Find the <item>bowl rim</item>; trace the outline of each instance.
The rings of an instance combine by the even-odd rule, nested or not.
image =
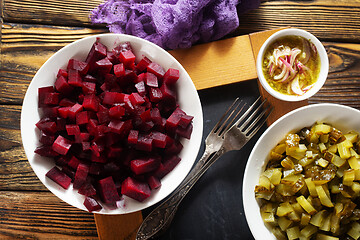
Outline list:
[[[343,115],[356,114],[360,116],[360,110],[345,105],[333,103],[315,103],[317,104],[312,104],[298,108],[284,115],[278,119],[272,124],[266,130],[257,141],[250,154],[246,165],[243,177],[242,194],[243,206],[246,220],[251,232],[255,239],[264,239],[265,235],[270,240],[276,240],[276,238],[265,225],[260,215],[260,207],[255,197],[254,190],[253,181],[258,182],[258,177],[264,169],[266,163],[269,157],[269,153],[266,153],[266,159],[258,159],[256,155],[260,145],[262,146],[266,143],[264,139],[268,136],[269,132],[278,131],[282,122],[297,118],[300,113],[313,112],[318,109],[331,110],[335,113],[342,111],[347,113]],[[343,121],[345,116],[338,115],[333,117],[338,120],[336,126],[342,128],[347,131],[355,129],[348,129]],[[296,128],[289,129],[286,127],[283,131],[291,132],[297,130]],[[261,162],[261,168],[251,171],[255,165],[258,166]],[[315,119],[310,119],[313,123],[324,120],[324,119]],[[357,120],[345,118],[349,121],[352,121],[352,125]],[[278,143],[274,140],[273,144],[270,145],[273,147]],[[360,130],[360,123],[356,122],[359,129],[354,130]],[[311,121],[308,118],[303,121]]]
[[[161,198],[152,199],[150,205],[147,201],[140,203],[135,203],[136,208],[123,207],[125,208],[107,209],[103,208],[102,210],[93,212],[99,214],[125,214],[142,210],[155,204],[167,197],[181,182],[186,176],[191,169],[197,157],[201,144],[203,132],[203,111],[199,96],[194,84],[189,75],[182,65],[168,52],[157,45],[144,39],[130,35],[125,34],[105,33],[102,34],[97,34],[85,37],[74,41],[61,48],[49,57],[36,72],[29,85],[25,94],[22,105],[20,121],[21,138],[24,151],[28,161],[31,167],[39,179],[46,188],[60,199],[72,206],[82,210],[87,211],[82,202],[74,205],[74,201],[69,201],[58,195],[59,190],[60,192],[74,191],[72,185],[66,190],[61,189],[58,185],[52,186],[54,183],[47,179],[43,176],[39,176],[34,167],[34,148],[29,149],[29,140],[27,140],[29,129],[28,116],[37,119],[38,109],[36,104],[35,114],[33,110],[29,112],[29,105],[33,107],[34,97],[37,101],[37,87],[48,86],[55,82],[56,74],[52,80],[39,80],[40,77],[46,69],[56,66],[57,68],[56,72],[63,67],[62,63],[54,63],[61,55],[65,56],[63,61],[66,62],[72,57],[76,58],[78,54],[87,54],[97,37],[106,42],[113,42],[110,44],[105,44],[109,49],[109,45],[114,46],[120,41],[129,41],[133,44],[137,44],[139,47],[138,51],[142,51],[146,47],[150,54],[159,55],[168,61],[170,67],[174,65],[179,69],[186,83],[182,84],[188,90],[194,93],[190,98],[192,102],[184,105],[189,106],[194,106],[193,110],[196,116],[193,123],[194,127],[193,133],[190,140],[186,139],[188,148],[192,150],[191,158],[188,149],[185,156],[184,148],[182,151],[186,158],[187,162],[181,160],[177,167],[183,162],[180,169],[182,170],[181,175],[174,175],[171,180],[172,184],[167,184],[171,188],[160,194]],[[82,48],[85,53],[80,52],[76,49],[69,58],[67,53],[76,47],[80,48],[78,44],[85,44]],[[159,194],[161,188],[157,190],[152,190],[152,195]],[[162,179],[168,179],[176,168]],[[125,197],[125,199],[129,199],[129,204],[132,204],[135,200]],[[34,125],[32,131],[36,131]],[[155,57],[154,61],[159,62]],[[34,144],[38,146],[39,142]],[[44,157],[35,157],[39,159]],[[184,100],[178,100],[185,102]]]
[[[318,92],[324,84],[327,78],[329,69],[329,61],[328,56],[326,50],[321,42],[314,35],[309,32],[302,29],[294,28],[286,28],[288,29],[283,29],[273,34],[265,41],[261,47],[257,56],[256,63],[256,69],[258,78],[261,84],[266,91],[272,96],[280,100],[293,102],[294,101],[301,101],[309,98]],[[279,92],[273,89],[266,80],[264,76],[262,68],[262,64],[263,56],[265,52],[269,45],[279,38],[288,35],[294,35],[303,37],[309,40],[314,43],[317,49],[321,62],[319,76],[313,87],[308,91],[304,94],[300,96],[294,95],[287,95]]]

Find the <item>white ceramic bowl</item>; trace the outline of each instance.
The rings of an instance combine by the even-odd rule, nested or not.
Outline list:
[[[329,66],[329,62],[327,54],[325,49],[321,42],[313,35],[306,31],[300,29],[292,28],[280,30],[269,37],[262,46],[260,50],[256,61],[256,65],[258,78],[260,82],[263,87],[269,94],[278,99],[285,101],[299,101],[304,100],[309,98],[318,92],[326,81],[328,74]],[[321,65],[319,76],[316,82],[312,88],[302,95],[289,95],[281,93],[273,89],[266,80],[263,73],[262,65],[264,54],[266,50],[273,42],[279,38],[290,35],[300,36],[311,41],[316,47],[320,57]]]
[[[162,186],[157,190],[152,192],[150,197],[141,203],[124,196],[125,202],[125,206],[121,208],[113,209],[104,208],[96,213],[107,214],[123,214],[141,210],[154,204],[162,200],[168,195],[178,186],[188,173],[192,166],[197,156],[202,137],[203,127],[203,120],[201,103],[195,87],[190,77],[180,63],[166,51],[151,42],[133,36],[118,34],[102,34],[88,37],[74,42],[61,49],[48,59],[38,71],[32,80],[26,93],[23,103],[21,115],[21,135],[26,155],[30,164],[37,176],[46,187],[59,198],[67,203],[80,209],[86,210],[83,204],[85,198],[70,186],[68,190],[65,190],[49,179],[44,176],[54,165],[53,161],[35,154],[34,151],[39,144],[39,132],[34,125],[40,120],[40,116],[37,105],[38,99],[37,91],[39,87],[53,86],[56,79],[57,72],[61,68],[66,68],[69,58],[75,58],[84,61],[88,53],[96,38],[100,38],[102,43],[111,49],[119,42],[130,41],[135,53],[139,59],[143,55],[158,63],[166,69],[173,68],[180,70],[180,78],[177,83],[178,96],[178,100],[181,107],[187,114],[194,116],[193,123],[193,132],[190,140],[186,140],[182,141],[184,147],[180,154],[182,159],[175,169],[162,179]]]
[[[263,134],[256,143],[249,157],[245,171],[243,183],[243,200],[245,215],[251,231],[255,239],[260,240],[276,240],[275,237],[264,224],[260,214],[260,208],[256,199],[254,191],[255,187],[258,183],[260,175],[264,170],[269,159],[269,154],[272,148],[276,146],[285,136],[288,132],[295,132],[305,127],[313,125],[315,122],[320,121],[326,122],[330,124],[344,132],[352,130],[360,131],[360,111],[353,108],[337,104],[314,104],[297,109],[285,115],[272,124]]]

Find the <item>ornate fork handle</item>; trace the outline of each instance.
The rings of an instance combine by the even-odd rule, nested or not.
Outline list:
[[[206,150],[204,154],[187,177],[177,189],[171,194],[169,198],[151,212],[144,220],[141,226],[138,231],[136,240],[144,240],[154,236],[162,230],[166,230],[170,223],[171,223],[180,203],[186,195],[195,184],[198,180],[207,170],[220,156],[226,152],[225,148],[221,147],[219,151],[218,151],[213,154]]]

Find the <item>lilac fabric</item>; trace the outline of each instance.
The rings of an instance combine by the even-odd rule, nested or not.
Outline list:
[[[106,23],[110,32],[128,34],[140,37],[150,41],[166,49],[186,48],[191,47],[194,43],[214,41],[219,39],[236,29],[239,25],[238,12],[243,13],[259,6],[261,0],[107,0],[91,12],[90,18],[93,23]]]

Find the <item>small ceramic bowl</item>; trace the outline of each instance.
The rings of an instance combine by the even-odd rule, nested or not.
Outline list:
[[[267,163],[270,157],[270,151],[290,132],[294,132],[298,131],[304,127],[310,126],[317,122],[325,122],[337,128],[343,132],[347,132],[353,130],[360,131],[360,111],[353,108],[337,104],[324,103],[310,105],[297,109],[285,115],[272,124],[261,136],[255,145],[249,157],[245,170],[243,184],[243,202],[246,219],[250,229],[253,235],[256,240],[276,240],[276,238],[266,226],[263,221],[260,212],[260,207],[255,197],[254,189],[259,182],[259,178],[261,174],[265,169]]]
[[[49,86],[53,86],[56,79],[57,72],[61,68],[65,69],[69,60],[73,58],[84,61],[94,42],[98,39],[111,50],[121,42],[130,42],[138,61],[145,55],[151,60],[158,63],[165,69],[174,68],[180,70],[180,78],[177,82],[178,101],[181,108],[188,114],[194,116],[193,123],[193,131],[190,140],[183,139],[183,149],[179,155],[182,159],[175,169],[162,179],[162,185],[159,189],[152,191],[151,196],[143,202],[138,202],[130,198],[124,197],[124,206],[116,209],[107,208],[105,205],[102,210],[95,212],[102,214],[123,214],[141,210],[150,206],[162,200],[168,195],[178,186],[188,173],[196,159],[202,138],[203,124],[202,108],[197,91],[189,75],[179,62],[165,50],[150,42],[140,38],[128,35],[118,34],[101,34],[84,38],[76,41],[62,48],[46,61],[33,78],[27,90],[23,103],[21,115],[21,135],[24,149],[29,162],[36,175],[47,188],[54,194],[62,200],[73,206],[83,210],[87,209],[83,206],[84,196],[78,194],[76,190],[70,185],[69,189],[65,190],[44,175],[55,165],[54,161],[34,153],[34,150],[40,145],[39,140],[39,132],[35,125],[41,118],[38,106],[38,88]]]
[[[269,37],[262,46],[258,54],[256,65],[258,78],[260,82],[263,87],[269,94],[278,99],[285,101],[301,101],[309,98],[318,92],[321,88],[327,79],[329,67],[329,62],[327,54],[325,49],[321,42],[313,35],[306,31],[300,29],[292,28],[280,30]],[[281,93],[270,86],[268,82],[265,78],[262,67],[264,56],[267,49],[273,42],[282,37],[289,36],[293,35],[302,37],[308,40],[315,45],[321,61],[320,66],[320,70],[319,75],[317,80],[311,88],[302,95],[295,95],[285,94]]]

